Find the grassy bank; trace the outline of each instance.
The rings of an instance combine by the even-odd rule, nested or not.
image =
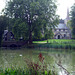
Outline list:
[[[36,49],[37,48],[49,48],[62,49],[71,49],[69,50],[74,49],[75,49],[75,40],[68,39],[70,40],[64,39],[50,39],[47,41],[48,40],[40,41],[35,41],[33,42]]]

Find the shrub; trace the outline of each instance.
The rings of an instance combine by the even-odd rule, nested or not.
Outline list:
[[[32,61],[27,60],[29,59],[25,60],[31,73],[31,75],[56,75],[56,72],[52,70],[53,71],[50,70],[49,72],[47,69],[47,63],[44,62],[44,58],[45,59],[42,54],[41,52],[38,57],[39,59],[40,60],[36,62],[36,63]]]
[[[44,56],[42,54],[41,52],[38,56],[38,61],[36,63],[27,59],[27,60],[24,61],[27,63],[27,67],[26,65],[25,68],[19,68],[11,66],[11,68],[6,68],[4,71],[1,67],[0,70],[0,75],[57,75],[55,71],[51,69],[52,70],[47,70],[47,63],[43,60],[45,60]]]

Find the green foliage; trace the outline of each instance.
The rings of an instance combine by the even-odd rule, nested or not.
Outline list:
[[[45,39],[52,39],[54,34],[51,28],[49,31],[48,29],[46,33],[45,31]]]
[[[39,54],[38,58],[40,59],[37,61],[37,63],[36,62],[34,62],[27,59],[27,60],[24,61],[27,63],[27,66],[25,66],[25,68],[16,68],[16,67],[7,68],[4,70],[2,68],[0,69],[0,75],[57,75],[56,71],[53,71],[52,69],[48,71],[47,69],[47,66],[46,63],[44,62],[44,56],[42,55],[42,53]],[[28,67],[27,67],[28,66]]]
[[[18,68],[18,69],[7,68],[9,69],[5,69],[4,71],[0,71],[0,75],[58,75],[56,74],[58,73],[54,72],[49,71],[49,72],[45,70],[44,72],[37,72],[39,71],[35,72],[32,68],[32,70],[26,69],[19,68],[21,69]]]
[[[75,38],[75,2],[71,9],[71,17],[72,15],[71,20],[72,34],[72,37]]]
[[[2,37],[4,30],[6,27],[8,23],[8,18],[4,16],[0,16],[0,45],[1,47]]]
[[[64,39],[58,40],[54,39],[50,39],[50,41],[49,39],[47,44],[47,40],[43,41],[35,41],[32,43],[36,43],[38,44],[34,45],[36,49],[37,47],[40,48],[49,48],[62,49],[68,49],[72,50],[70,49],[75,49],[75,40],[62,40]]]
[[[51,28],[50,29],[55,27],[55,26],[58,22],[58,16],[56,14],[56,10],[57,8],[55,0],[10,0],[8,3],[7,1],[7,5],[4,11],[4,14],[9,17],[13,20],[15,19],[15,22],[11,24],[13,24],[12,28],[13,26],[13,31],[14,31],[15,35],[17,38],[21,36],[22,32],[24,32],[23,34],[22,36],[26,39],[28,39],[30,44],[31,42],[32,44],[32,37],[38,39],[39,37],[40,39],[42,34],[41,31],[42,31],[46,32],[47,28]],[[25,33],[25,36],[27,33],[27,36],[24,37],[24,33]],[[18,20],[18,19],[22,21],[20,23]],[[16,32],[17,30],[17,33],[15,33]],[[21,26],[21,30],[20,28]]]
[[[24,40],[28,40],[28,27],[26,23],[21,20],[23,19],[17,19],[14,24],[13,29],[12,29],[16,39],[17,40],[21,39],[19,38],[22,37],[23,37]]]
[[[67,27],[71,30],[72,30],[71,21],[70,19],[67,23]]]
[[[33,40],[41,40],[43,37],[41,33],[41,28],[40,27],[36,27],[34,30],[32,36],[33,34]],[[38,25],[37,24],[37,26],[38,26]]]

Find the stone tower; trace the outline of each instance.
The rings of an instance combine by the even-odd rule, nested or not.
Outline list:
[[[69,13],[69,8],[67,8],[67,18],[66,16],[67,21],[70,20]]]
[[[66,23],[70,20],[69,13],[69,8],[67,8],[67,15],[65,20],[65,24],[68,24]]]

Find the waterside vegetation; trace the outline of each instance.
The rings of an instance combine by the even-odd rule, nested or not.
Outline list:
[[[13,64],[10,68],[8,67],[3,69],[3,67],[0,67],[0,75],[57,75],[57,72],[56,71],[52,69],[48,70],[47,67],[48,67],[47,62],[44,61],[45,58],[44,57],[42,54],[43,53],[39,53],[38,57],[36,62],[35,62],[32,60],[25,58],[27,59],[24,59],[24,62],[23,60],[21,59],[23,62],[21,63],[25,62],[23,63],[25,64],[22,69],[21,65],[19,68],[16,63],[14,66]],[[9,59],[5,58],[4,57],[5,61],[4,63]],[[19,56],[22,57],[21,53]],[[6,64],[9,63],[10,64],[8,61]],[[6,56],[7,56],[7,55],[6,54]],[[6,61],[6,59],[7,59],[7,60]],[[19,61],[18,60],[18,62],[19,62]],[[5,65],[5,67],[6,67],[6,66]]]
[[[35,49],[36,48],[49,48],[62,49],[71,49],[69,50],[74,49],[75,49],[75,40],[71,39],[47,39],[49,40],[41,41],[33,41]]]

